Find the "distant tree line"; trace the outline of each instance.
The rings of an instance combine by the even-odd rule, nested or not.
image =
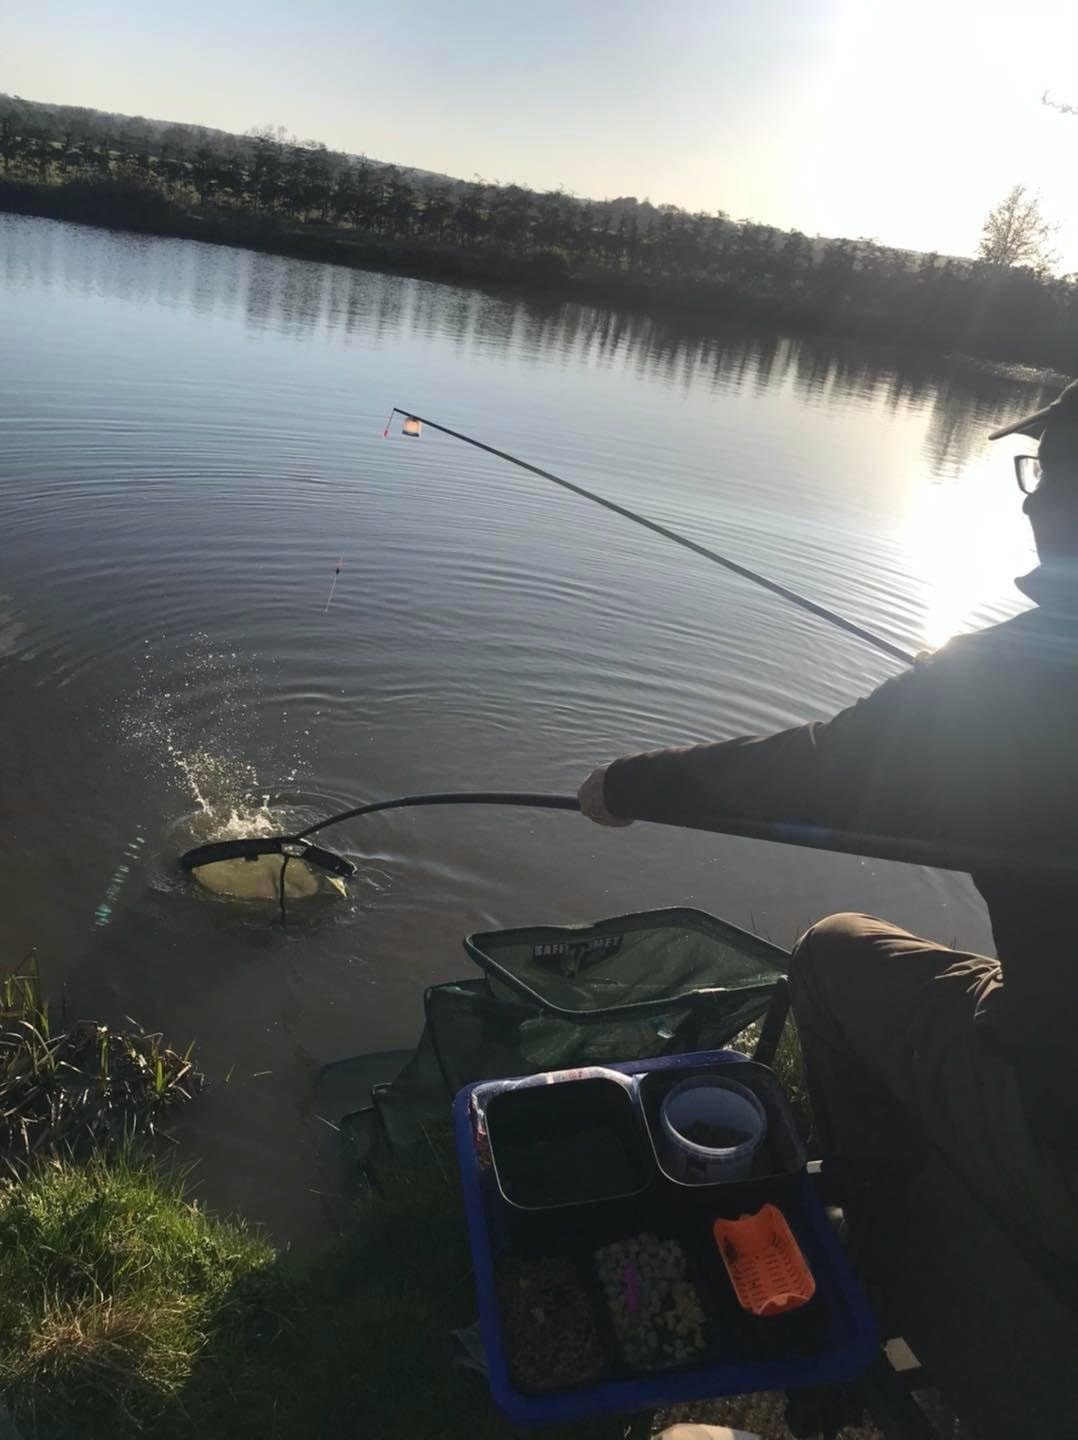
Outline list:
[[[358,263],[387,263],[422,273],[515,279],[600,299],[679,306],[701,312],[785,322],[816,330],[966,349],[1078,369],[1078,277],[1052,277],[1032,253],[985,247],[977,260],[898,251],[869,239],[824,239],[753,222],[625,197],[600,202],[476,179],[468,183],[336,152],[269,127],[243,135],[0,96],[0,208],[35,208],[25,197],[27,186],[63,191],[67,198],[60,210],[43,203],[40,211],[177,233],[196,233]],[[1018,186],[1009,197],[1014,205],[1023,198]],[[179,219],[205,222],[203,231]]]

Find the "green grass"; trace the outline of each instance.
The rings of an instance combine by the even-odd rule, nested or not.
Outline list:
[[[774,1059],[771,1066],[782,1085],[791,1108],[797,1128],[811,1151],[815,1137],[813,1114],[804,1071],[804,1063],[799,1036],[793,1018],[788,1018],[781,1034]],[[734,1043],[750,1055],[758,1040],[762,1022],[756,1022],[740,1035]]]
[[[0,1188],[0,1382],[10,1406],[29,1432],[46,1436],[77,1431],[123,1435],[161,1414],[180,1396],[207,1341],[236,1302],[236,1286],[273,1262],[272,1247],[240,1224],[214,1219],[184,1198],[182,1180],[148,1161],[122,1155],[84,1163],[52,1160]]]
[[[804,1063],[799,1036],[793,1020],[788,1020],[783,1030],[772,1067],[782,1084],[799,1130],[811,1151],[815,1137],[815,1130],[812,1108],[804,1072]]]
[[[212,1218],[185,1197],[181,1178],[130,1155],[81,1163],[52,1161],[0,1189],[0,1390],[25,1433],[46,1440],[94,1433],[125,1440],[152,1433],[156,1440],[248,1440],[319,1440],[353,1435],[375,1440],[509,1440],[513,1432],[491,1406],[484,1379],[456,1365],[451,1329],[474,1320],[475,1304],[458,1184],[450,1166],[440,1160],[387,1172],[382,1189],[361,1201],[349,1230],[313,1259],[275,1253],[266,1240],[239,1224]],[[612,1437],[619,1428],[574,1426],[573,1437]]]

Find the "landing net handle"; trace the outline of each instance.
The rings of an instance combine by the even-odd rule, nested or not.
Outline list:
[[[384,810],[445,805],[514,805],[519,807],[579,811],[579,804],[575,796],[512,792],[456,792],[408,796],[364,804],[317,822],[292,836],[247,837],[206,843],[186,852],[180,859],[180,868],[190,871],[207,864],[236,859],[254,860],[265,855],[277,855],[301,860],[342,878],[351,878],[356,872],[355,864],[332,851],[312,843],[307,837],[329,826]]]

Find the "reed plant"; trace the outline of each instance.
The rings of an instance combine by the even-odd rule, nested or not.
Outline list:
[[[160,1034],[144,1032],[137,1026],[122,1030],[92,1022],[67,1023],[66,1015],[52,1013],[44,995],[36,958],[32,954],[26,963],[0,977],[0,1161],[9,1166],[24,1165],[45,1156],[89,1154],[104,1147],[151,1138],[171,1113],[198,1093],[204,1081],[194,1065],[190,1049],[180,1053],[166,1046]]]

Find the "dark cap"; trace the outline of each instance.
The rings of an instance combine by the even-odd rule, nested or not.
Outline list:
[[[1069,384],[1051,404],[1015,422],[994,431],[989,436],[990,441],[1014,434],[1020,434],[1038,438],[1050,423],[1059,419],[1078,426],[1078,380]]]

